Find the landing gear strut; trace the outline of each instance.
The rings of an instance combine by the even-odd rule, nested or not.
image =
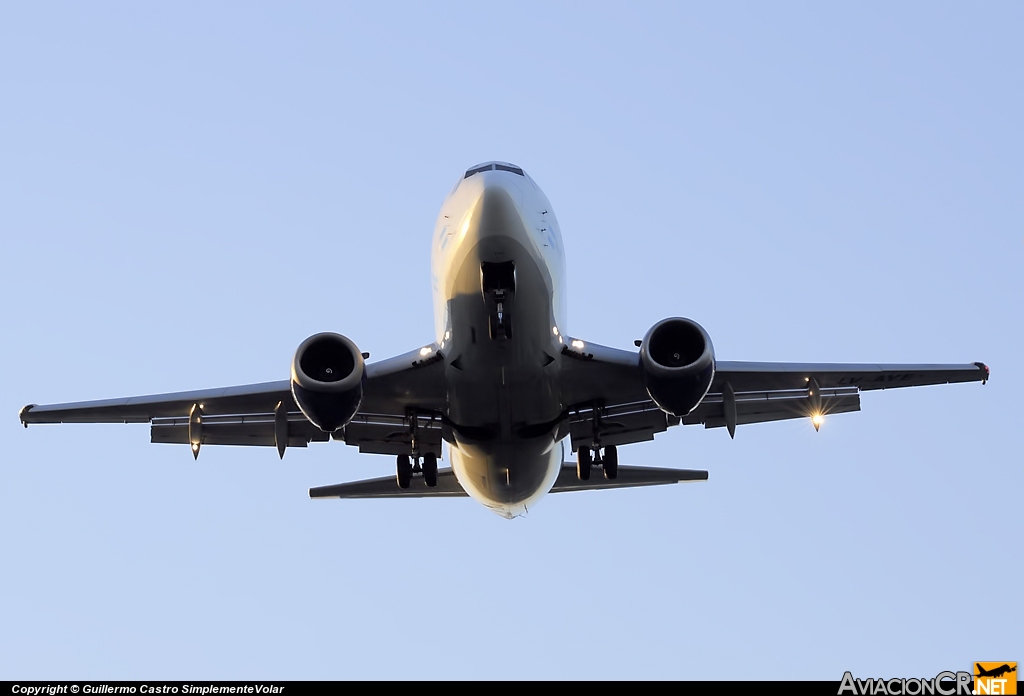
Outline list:
[[[512,330],[511,317],[506,313],[504,300],[495,300],[495,308],[491,312],[488,325],[490,338],[505,340],[510,339],[512,335]]]

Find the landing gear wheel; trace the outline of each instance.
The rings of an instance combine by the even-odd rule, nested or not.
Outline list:
[[[592,450],[588,447],[581,446],[577,451],[577,475],[579,480],[586,481],[590,479],[592,460]]]
[[[423,476],[427,487],[432,488],[437,487],[437,455],[430,453],[424,455],[423,460]]]
[[[605,478],[608,480],[616,480],[618,471],[618,464],[617,451],[615,446],[606,446],[602,457]]]
[[[396,477],[399,488],[406,489],[410,487],[412,475],[412,465],[409,455],[399,455],[397,458],[397,472]]]

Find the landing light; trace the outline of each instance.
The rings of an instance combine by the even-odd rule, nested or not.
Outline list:
[[[419,352],[421,356],[425,356],[429,355],[432,351],[431,347],[428,346],[426,347],[421,348]]]
[[[584,349],[585,345],[583,341],[578,339],[574,339],[571,344],[573,348],[580,350]]]
[[[824,419],[824,415],[820,413],[817,413],[812,415],[811,419],[814,426],[817,431]]]
[[[552,328],[553,334],[557,336],[559,335],[559,331],[557,327],[557,326]]]

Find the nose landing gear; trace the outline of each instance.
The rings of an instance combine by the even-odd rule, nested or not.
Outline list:
[[[498,263],[481,263],[481,287],[483,298],[489,310],[488,324],[490,339],[495,340],[506,340],[512,338],[512,326],[511,311],[514,299],[516,278],[514,265],[512,261]]]
[[[491,312],[488,325],[490,339],[506,340],[512,338],[512,327],[511,318],[508,314],[506,307],[507,302],[504,297],[500,297],[499,293],[495,293],[494,308]]]

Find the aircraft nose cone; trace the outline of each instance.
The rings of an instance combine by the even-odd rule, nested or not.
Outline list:
[[[482,238],[500,234],[505,235],[514,234],[524,227],[518,199],[521,195],[516,187],[494,177],[481,177],[483,184],[474,207],[472,228],[478,238]]]

